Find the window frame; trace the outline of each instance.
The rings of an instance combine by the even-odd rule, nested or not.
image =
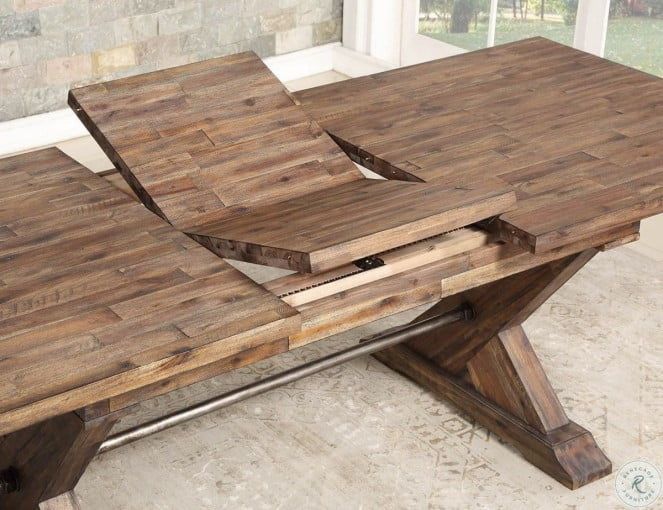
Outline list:
[[[467,50],[417,33],[420,0],[345,0],[343,24],[343,45],[347,48],[370,55],[395,67],[413,64],[466,52]],[[573,43],[575,48],[598,55],[603,57],[607,35],[610,0],[579,0]],[[491,0],[487,41],[487,46],[494,46],[498,0]]]

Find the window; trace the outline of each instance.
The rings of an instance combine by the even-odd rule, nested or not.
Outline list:
[[[418,33],[447,43],[466,50],[473,50],[483,48],[487,46],[489,11],[490,4],[489,0],[420,0],[418,24]]]
[[[502,1],[498,5],[498,16],[496,26],[495,44],[501,44],[536,36],[541,36],[571,46],[573,42],[577,5],[577,1],[571,0],[513,0],[513,2]]]
[[[490,24],[490,17],[491,0],[420,0],[419,9],[418,33],[466,50],[473,50],[536,36],[543,36],[564,44],[571,45],[573,41],[577,4],[577,0],[496,0],[494,21],[495,25],[494,37],[491,37]]]
[[[538,35],[663,77],[663,0],[344,0],[344,44],[370,54],[392,66],[409,65]]]
[[[663,77],[663,0],[611,0],[605,49],[605,58]]]

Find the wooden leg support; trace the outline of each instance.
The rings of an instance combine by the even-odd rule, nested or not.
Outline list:
[[[438,333],[414,339],[406,344],[387,349],[375,355],[383,363],[451,401],[455,405],[472,416],[481,424],[518,449],[527,460],[569,488],[575,489],[611,473],[611,463],[596,444],[590,432],[568,419],[521,325],[523,321],[592,257],[597,252],[589,251],[514,275],[440,302],[419,319],[440,313],[462,301],[470,302],[475,307],[476,319],[468,323],[457,323],[441,329]]]
[[[86,421],[76,413],[69,413],[10,434],[0,438],[0,472],[10,471],[16,475],[19,489],[0,496],[0,510],[33,510],[37,508],[62,509],[77,509],[77,503],[72,491],[89,463],[96,453],[101,443],[107,436],[118,418],[112,415],[102,416]]]

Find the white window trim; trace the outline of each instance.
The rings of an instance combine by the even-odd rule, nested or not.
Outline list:
[[[401,33],[397,36],[401,41],[400,65],[410,65],[431,60],[433,59],[447,57],[466,52],[466,50],[458,47],[417,33],[419,9],[419,0],[402,0],[402,16]]]
[[[394,67],[416,63],[466,52],[461,48],[418,34],[417,29],[419,6],[419,0],[345,0],[343,23],[343,47],[373,57]],[[610,0],[579,0],[573,46],[584,51],[603,56],[607,34]],[[489,26],[487,40],[490,46],[494,45],[497,10],[497,0],[491,0]]]
[[[607,35],[610,4],[610,0],[580,0],[579,2],[576,20],[576,28],[574,34],[574,39],[573,46],[578,49],[600,56],[604,56],[605,44]]]

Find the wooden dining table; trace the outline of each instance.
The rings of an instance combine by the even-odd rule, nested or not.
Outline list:
[[[0,509],[75,508],[74,487],[95,454],[270,388],[363,353],[373,352],[380,361],[444,398],[512,446],[532,464],[572,490],[612,473],[610,462],[589,431],[568,418],[522,326],[526,319],[598,253],[639,239],[639,220],[663,212],[663,80],[543,38],[534,38],[290,94],[254,52],[242,53],[74,89],[69,94],[70,106],[117,169],[98,176],[54,148],[0,160]],[[139,402],[426,303],[431,306],[409,325],[367,340],[350,353],[226,395],[213,402],[116,437],[111,430]],[[258,283],[228,260],[274,267],[278,277]]]

